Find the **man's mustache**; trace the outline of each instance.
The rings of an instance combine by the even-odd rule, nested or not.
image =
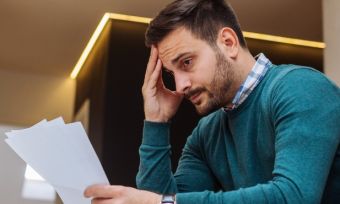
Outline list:
[[[206,91],[207,90],[203,87],[199,87],[191,90],[188,90],[188,91],[184,93],[184,97],[189,100],[190,100],[191,97],[199,93]]]

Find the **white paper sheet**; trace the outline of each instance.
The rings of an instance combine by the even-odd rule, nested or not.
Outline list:
[[[51,121],[44,120],[27,129],[18,130],[14,130],[6,133],[7,137],[6,142],[20,157],[44,178],[48,182],[53,186],[65,204],[91,204],[90,199],[84,198],[83,193],[86,187],[93,184],[109,184],[107,177],[83,127],[80,122],[65,124],[62,118],[57,118]]]

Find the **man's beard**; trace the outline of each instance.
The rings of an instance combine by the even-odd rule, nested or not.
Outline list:
[[[231,102],[230,95],[230,91],[231,85],[234,79],[234,74],[231,63],[226,59],[222,52],[218,48],[214,48],[216,59],[216,68],[213,79],[211,82],[209,87],[198,87],[192,90],[185,94],[186,98],[193,96],[198,93],[204,93],[204,92],[208,95],[208,99],[203,104],[195,105],[197,113],[201,115],[205,115],[214,111],[226,105]]]

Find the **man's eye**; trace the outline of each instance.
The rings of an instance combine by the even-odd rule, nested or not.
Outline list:
[[[183,65],[184,67],[188,67],[190,64],[191,66],[192,60],[191,58],[188,59],[186,59],[183,61]]]

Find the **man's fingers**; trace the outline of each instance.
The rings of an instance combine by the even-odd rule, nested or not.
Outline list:
[[[152,46],[150,55],[148,65],[147,63],[147,68],[145,74],[144,80],[144,84],[148,82],[150,78],[150,77],[154,71],[155,69],[158,57],[158,51],[156,47],[154,46]]]
[[[160,59],[158,59],[157,62],[157,64],[155,68],[153,73],[152,73],[148,82],[146,83],[148,83],[148,87],[151,88],[155,87],[155,86],[162,81],[159,80],[163,80],[161,78],[161,73],[162,63]]]
[[[84,191],[84,196],[88,198],[92,197],[95,198],[113,198],[118,196],[121,194],[125,187],[121,186],[100,185],[99,185],[93,185],[89,187]]]

